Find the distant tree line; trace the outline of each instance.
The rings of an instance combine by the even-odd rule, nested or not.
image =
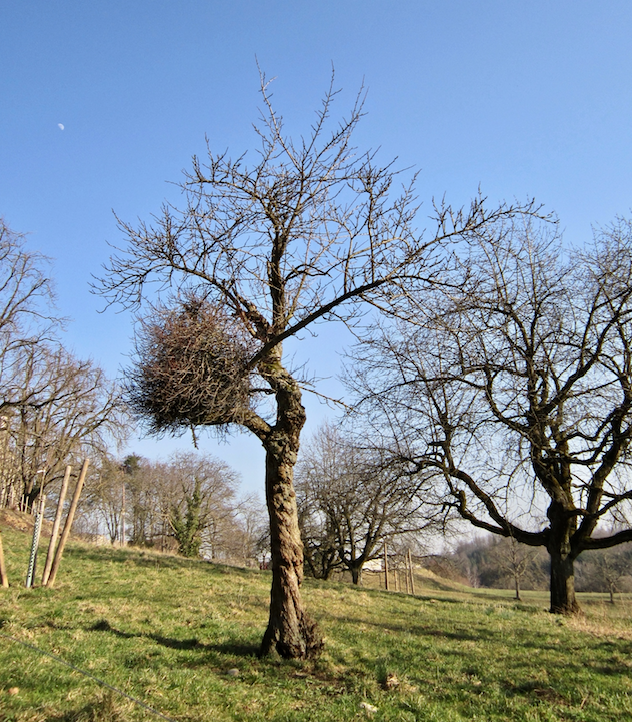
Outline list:
[[[238,476],[225,463],[213,457],[194,452],[177,452],[167,462],[153,462],[136,455],[130,455],[120,462],[107,457],[93,473],[84,514],[91,518],[93,530],[97,522],[112,544],[156,548],[162,551],[176,551],[183,556],[249,565],[253,565],[265,560],[268,552],[267,531],[264,522],[264,510],[255,497],[237,498]]]

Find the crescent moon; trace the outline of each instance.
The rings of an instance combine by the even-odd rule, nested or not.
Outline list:
[[[58,123],[58,128],[63,131],[65,127],[62,123]]]

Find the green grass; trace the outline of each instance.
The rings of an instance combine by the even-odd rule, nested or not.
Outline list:
[[[627,599],[612,607],[601,595],[580,596],[586,615],[578,619],[561,619],[546,613],[546,595],[526,592],[523,603],[513,603],[510,592],[472,590],[427,578],[415,597],[372,589],[358,589],[339,583],[304,582],[304,596],[311,612],[322,627],[328,645],[320,660],[304,663],[258,659],[255,654],[267,620],[270,578],[267,572],[235,569],[134,550],[115,550],[70,543],[54,589],[23,589],[29,542],[27,534],[2,529],[11,589],[0,591],[0,632],[47,651],[178,721],[270,720],[303,721],[385,720],[454,722],[463,720],[598,721],[632,719],[632,617]],[[1,636],[0,641],[0,720],[4,722],[127,722],[160,718],[55,660]],[[360,706],[364,702],[378,708],[374,714]]]

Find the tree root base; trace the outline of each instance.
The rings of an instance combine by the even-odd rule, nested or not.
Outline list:
[[[281,629],[271,622],[265,633],[259,653],[259,657],[279,657],[285,659],[314,659],[320,655],[324,646],[324,641],[317,625],[308,615],[303,614],[296,630]]]

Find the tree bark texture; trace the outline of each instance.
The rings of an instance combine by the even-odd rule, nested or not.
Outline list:
[[[303,547],[300,534],[295,491],[293,485],[293,472],[298,452],[300,432],[305,421],[305,414],[298,385],[294,381],[277,390],[278,411],[277,423],[263,443],[266,453],[266,498],[270,521],[272,576],[271,600],[269,622],[261,646],[261,655],[277,654],[284,658],[303,659],[317,656],[323,648],[323,641],[316,624],[307,614],[301,598],[300,589],[303,578]]]
[[[579,612],[580,608],[575,595],[574,570],[574,559],[568,554],[563,554],[558,551],[551,552],[550,612],[560,614],[573,614]]]
[[[574,561],[578,553],[572,549],[571,538],[577,527],[576,518],[571,509],[566,509],[560,502],[552,502],[547,513],[550,521],[550,531],[547,545],[551,563],[550,592],[550,612],[560,614],[573,614],[579,612],[580,608],[575,596]]]

